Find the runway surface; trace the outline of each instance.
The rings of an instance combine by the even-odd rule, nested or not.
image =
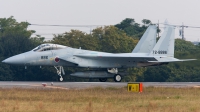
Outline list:
[[[105,88],[112,87],[119,88],[127,86],[128,83],[126,82],[122,82],[118,83],[114,82],[44,82],[26,82],[8,81],[0,81],[0,88],[48,88],[65,89],[82,89],[94,87],[100,87]],[[143,87],[173,87],[177,88],[190,87],[200,87],[200,82],[141,82],[143,83]]]

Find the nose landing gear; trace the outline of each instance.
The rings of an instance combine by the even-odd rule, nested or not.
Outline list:
[[[63,81],[62,73],[64,76],[65,74],[64,70],[62,66],[54,66],[54,67],[57,71],[57,73],[60,77],[60,81]]]

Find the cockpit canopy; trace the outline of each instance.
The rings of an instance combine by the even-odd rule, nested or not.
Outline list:
[[[51,50],[63,49],[67,47],[66,46],[55,44],[50,44],[46,43],[48,44],[42,44],[33,49],[32,51],[37,52],[39,52]]]

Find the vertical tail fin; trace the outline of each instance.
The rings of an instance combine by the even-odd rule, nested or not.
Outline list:
[[[174,29],[175,30],[174,26],[166,26],[166,27],[163,34],[162,35],[155,46],[154,47],[150,54],[150,55],[157,56],[165,56],[174,57],[174,37],[175,33]]]
[[[150,53],[154,46],[155,46],[156,42],[156,33],[157,29],[155,25],[150,25],[145,32],[136,46],[132,52],[133,53]]]

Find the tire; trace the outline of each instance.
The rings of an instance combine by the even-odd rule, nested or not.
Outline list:
[[[99,81],[102,82],[106,82],[107,80],[107,78],[100,78]]]
[[[64,81],[63,80],[62,76],[60,79],[60,82]]]
[[[114,81],[117,82],[121,82],[122,78],[120,74],[116,74],[114,77]]]

